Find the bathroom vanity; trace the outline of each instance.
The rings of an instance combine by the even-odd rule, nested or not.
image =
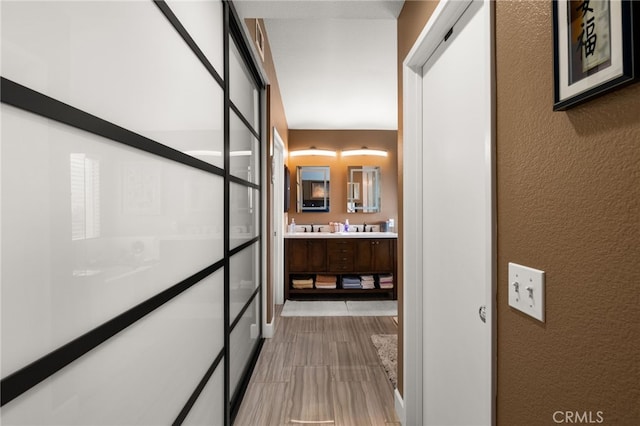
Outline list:
[[[297,232],[285,234],[285,299],[362,298],[397,299],[397,261],[397,234],[390,232],[363,232],[323,233]],[[318,288],[310,288],[298,289],[292,287],[293,280],[297,278],[310,278],[314,280],[319,275],[335,275],[337,279],[336,289]],[[342,278],[346,276],[361,276],[372,274],[375,278],[375,288],[360,289],[342,288]],[[380,288],[379,277],[393,275],[393,288]]]

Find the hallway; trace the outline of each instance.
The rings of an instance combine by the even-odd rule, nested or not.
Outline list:
[[[280,317],[282,306],[278,306],[274,338],[266,340],[236,418],[235,425],[281,425],[304,424],[367,425],[400,425],[394,409],[393,390],[369,337],[374,334],[397,334],[397,327],[391,317]]]

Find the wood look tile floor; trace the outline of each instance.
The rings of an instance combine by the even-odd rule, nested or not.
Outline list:
[[[391,317],[280,317],[281,305],[276,311],[275,336],[271,339],[266,339],[235,421],[235,426],[305,425],[317,424],[343,426],[386,425],[400,425],[395,412],[393,389],[380,362],[370,338],[373,334],[397,334],[397,326]]]

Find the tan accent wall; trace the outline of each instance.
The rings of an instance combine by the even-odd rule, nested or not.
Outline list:
[[[269,82],[267,89],[267,118],[268,144],[265,148],[269,154],[272,150],[273,140],[273,128],[276,128],[285,145],[285,149],[287,149],[288,141],[288,126],[285,113],[268,37],[262,19],[258,19],[258,23],[261,27],[264,38],[264,60],[262,64],[268,78]],[[265,211],[267,223],[267,228],[262,235],[272,235],[271,225],[273,213],[283,215],[282,220],[285,224],[287,220],[286,214],[281,213],[281,209],[274,209],[271,203],[271,154],[267,163],[267,178],[264,186],[267,192],[267,206],[265,206]],[[270,244],[267,245],[267,318],[272,318],[274,314],[271,310],[273,302],[273,283],[271,282],[273,258],[270,248]],[[252,41],[256,46],[256,19],[246,19],[245,22],[251,36]],[[285,157],[285,165],[288,159]]]
[[[551,424],[553,413],[558,410],[602,412],[606,425],[640,425],[640,84],[625,88],[566,112],[552,112],[553,91],[551,2],[510,2],[496,2],[498,233],[498,419],[501,424]],[[509,309],[507,299],[508,261],[546,270],[546,323],[542,324]]]
[[[271,89],[270,102],[268,107],[269,111],[269,125],[270,145],[272,140],[272,130],[275,126],[284,142],[286,147],[288,139],[288,126],[282,99],[279,85],[267,33],[262,19],[258,19],[258,23],[261,27],[264,38],[264,60],[262,64],[269,80],[269,85]],[[256,31],[256,19],[246,19],[245,22],[255,45]]]
[[[377,224],[392,218],[397,221],[397,165],[396,150],[397,132],[382,130],[298,130],[290,129],[289,134],[289,150],[307,149],[314,146],[320,149],[332,149],[338,151],[345,149],[356,149],[366,146],[371,149],[382,149],[388,151],[388,157],[366,156],[342,157],[338,154],[336,158],[313,156],[289,157],[289,165],[291,176],[291,206],[288,217],[295,218],[296,224],[320,224],[325,225],[333,221],[344,222],[347,218],[351,224]],[[358,165],[380,165],[381,181],[381,213],[347,213],[346,203],[347,197],[347,167]],[[296,166],[317,166],[330,166],[330,213],[296,212]]]
[[[496,6],[498,269],[498,370],[497,421],[499,425],[553,425],[555,411],[591,412],[595,422],[599,410],[606,425],[638,425],[640,417],[640,83],[627,87],[565,112],[552,112],[553,92],[551,1],[497,1]],[[507,262],[516,262],[546,271],[546,322],[542,324],[509,308],[507,294]],[[407,1],[398,24],[399,47],[419,33],[434,8],[431,2]],[[404,49],[399,49],[399,64],[403,58]]]

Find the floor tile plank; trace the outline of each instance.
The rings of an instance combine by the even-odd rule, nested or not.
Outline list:
[[[328,347],[324,344],[323,333],[317,332],[303,332],[297,334],[294,346],[293,359],[293,365],[300,366],[327,365]]]
[[[282,382],[280,383],[255,383],[249,386],[243,400],[243,409],[240,410],[234,424],[238,426],[277,426],[287,423],[286,412],[290,398],[287,394],[287,390],[288,383]]]
[[[393,389],[380,362],[370,337],[374,334],[397,334],[397,326],[390,317],[280,317],[281,305],[276,310],[274,337],[265,341],[251,380],[234,424],[244,426],[262,426],[277,425],[300,426],[304,421],[311,422],[327,421],[326,425],[399,425],[395,409]]]
[[[328,366],[307,366],[303,367],[295,367],[291,382],[289,384],[290,390],[291,405],[288,411],[288,421],[308,422],[329,421],[334,419],[333,401],[331,391],[331,378]]]
[[[343,426],[381,425],[386,423],[382,410],[374,404],[367,404],[371,394],[363,387],[362,382],[332,382],[332,389],[333,403],[336,416],[336,425]]]
[[[296,343],[284,342],[282,343],[274,343],[265,350],[264,345],[258,360],[251,380],[258,382],[284,382],[289,381],[292,372],[293,362],[292,354]]]

